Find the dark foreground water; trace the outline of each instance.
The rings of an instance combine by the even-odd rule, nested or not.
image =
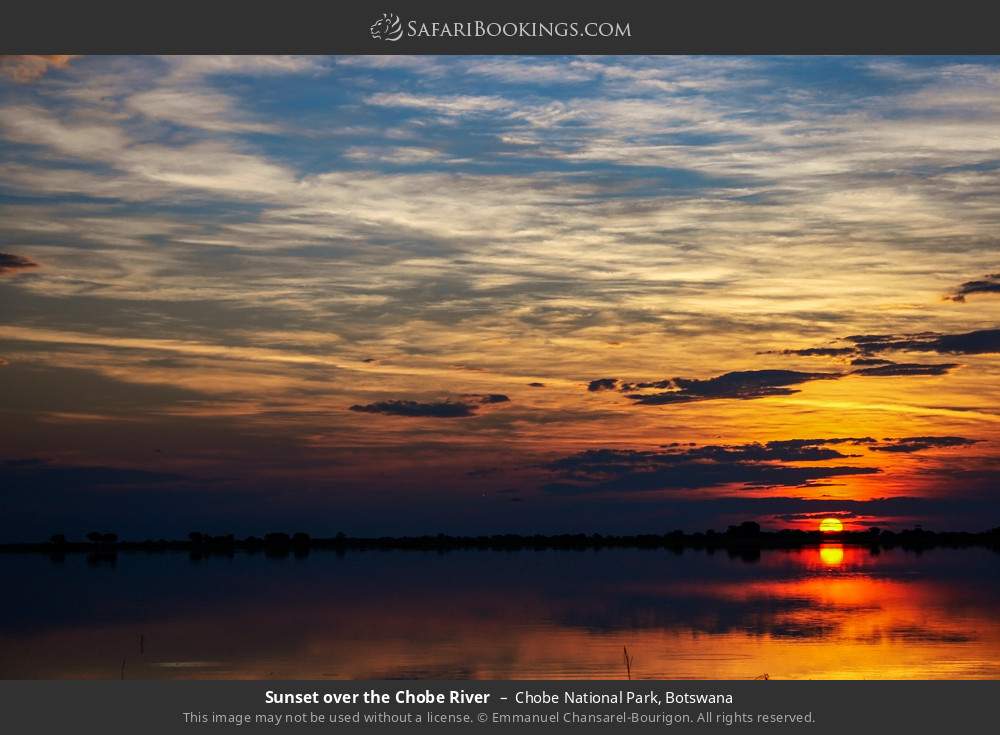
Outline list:
[[[866,548],[828,546],[790,551],[764,551],[756,561],[701,551],[595,550],[580,551],[314,552],[305,557],[268,558],[262,554],[193,560],[183,553],[123,554],[102,561],[71,553],[61,560],[38,554],[0,554],[0,568],[5,592],[0,617],[0,678],[120,678],[145,678],[623,678],[623,645],[633,657],[632,672],[638,678],[859,678],[999,678],[1000,670],[1000,554],[986,549],[869,552]]]

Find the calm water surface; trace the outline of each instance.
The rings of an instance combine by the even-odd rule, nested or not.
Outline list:
[[[314,552],[303,558],[268,558],[262,554],[192,560],[185,553],[119,554],[113,563],[71,553],[61,560],[35,554],[0,554],[0,569],[7,593],[0,614],[0,678],[120,678],[123,658],[126,678],[623,678],[623,645],[632,653],[635,678],[752,678],[766,673],[774,678],[1000,678],[1000,554],[984,549],[870,552],[866,549],[832,545],[791,551],[765,551],[755,560],[702,551],[594,550],[580,551]]]

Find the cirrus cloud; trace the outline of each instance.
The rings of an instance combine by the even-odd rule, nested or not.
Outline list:
[[[25,83],[37,80],[53,69],[63,69],[76,57],[72,55],[10,55],[8,56],[0,56],[0,75],[16,82]]]

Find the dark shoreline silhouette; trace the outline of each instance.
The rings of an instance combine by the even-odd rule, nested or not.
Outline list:
[[[680,531],[661,534],[610,535],[604,534],[578,534],[536,535],[504,534],[473,536],[432,535],[391,537],[351,537],[340,533],[333,537],[314,538],[303,532],[292,534],[278,532],[239,539],[231,534],[217,536],[193,531],[186,540],[152,539],[137,541],[120,540],[115,533],[90,532],[84,540],[71,540],[58,533],[47,542],[0,544],[0,552],[17,552],[113,554],[119,551],[188,551],[195,555],[231,554],[237,551],[281,556],[306,554],[311,550],[432,550],[441,551],[465,549],[516,550],[630,548],[728,550],[735,555],[751,556],[763,549],[794,549],[832,542],[867,547],[875,554],[882,549],[897,548],[919,550],[941,547],[949,548],[986,547],[1000,552],[1000,526],[984,532],[938,532],[915,528],[898,531],[884,530],[874,527],[864,531],[827,532],[794,530],[764,531],[754,521],[728,527],[726,532],[709,531],[688,533]]]

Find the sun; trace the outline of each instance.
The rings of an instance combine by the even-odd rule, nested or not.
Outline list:
[[[822,519],[819,525],[819,531],[827,533],[838,532],[843,531],[844,527],[842,522],[838,518],[830,517]]]

